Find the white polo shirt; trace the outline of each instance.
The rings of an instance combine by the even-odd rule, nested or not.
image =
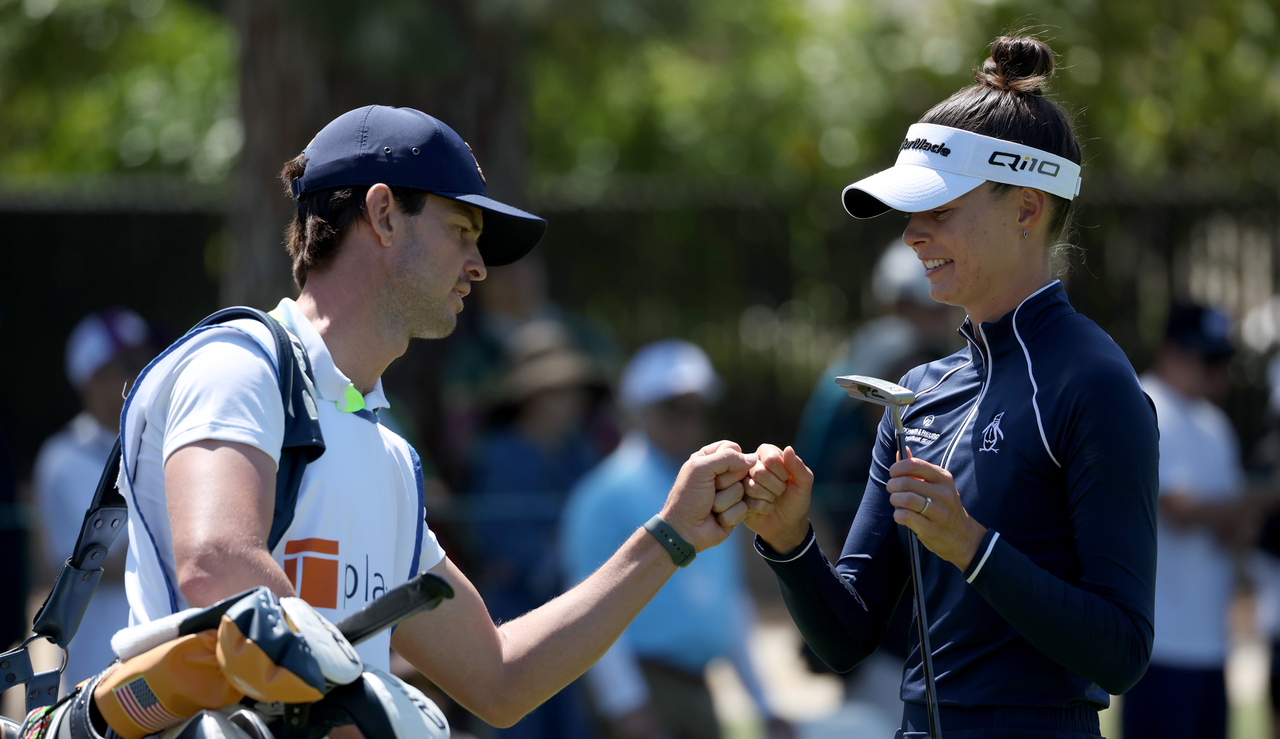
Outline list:
[[[1222,669],[1227,655],[1227,612],[1234,585],[1232,556],[1206,527],[1174,529],[1158,518],[1157,533],[1158,538],[1155,601],[1155,635],[1151,661],[1164,666],[1197,669]],[[1161,495],[1183,493],[1201,501],[1232,499],[1243,492],[1243,477],[1235,433],[1224,411],[1206,399],[1188,399],[1152,373],[1141,377],[1142,386],[1156,406],[1160,436],[1159,482]]]
[[[272,553],[302,598],[335,623],[408,578],[441,562],[446,556],[424,520],[421,465],[415,452],[403,439],[376,422],[376,409],[388,407],[380,379],[369,394],[361,396],[335,365],[321,337],[293,301],[285,298],[271,314],[300,339],[312,363],[326,452],[307,467],[299,490],[294,519]],[[284,431],[284,410],[279,391],[275,345],[268,328],[255,320],[236,320],[187,335],[148,367],[129,396],[122,419],[123,453],[121,487],[129,506],[130,547],[125,579],[133,624],[146,622],[189,607],[177,584],[164,484],[164,463],[175,450],[200,440],[241,442],[261,450],[278,463]],[[389,669],[389,630],[357,647],[365,666]]]

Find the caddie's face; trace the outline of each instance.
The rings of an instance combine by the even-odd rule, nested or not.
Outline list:
[[[903,235],[903,241],[915,251],[931,284],[930,296],[938,302],[964,307],[975,323],[998,319],[1003,313],[1001,307],[1007,304],[1009,291],[1019,289],[1031,244],[1021,237],[1021,228],[1018,224],[1020,190],[1016,189],[998,198],[993,198],[989,182],[952,201],[932,210],[912,214]]]
[[[410,228],[396,271],[394,293],[411,335],[417,338],[441,338],[452,333],[472,283],[484,279],[487,273],[477,245],[483,226],[483,212],[477,208],[429,194],[421,212],[409,219]]]

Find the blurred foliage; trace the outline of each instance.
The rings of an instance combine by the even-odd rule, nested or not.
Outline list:
[[[934,104],[969,82],[968,71],[982,63],[990,40],[1001,33],[1028,27],[1052,44],[1063,65],[1051,89],[1078,118],[1090,169],[1150,178],[1173,172],[1205,172],[1280,185],[1276,135],[1280,121],[1280,50],[1276,4],[1258,0],[1107,2],[1095,0],[706,0],[681,6],[679,20],[663,24],[651,20],[659,6],[637,0],[562,4],[578,10],[557,17],[531,52],[533,171],[599,178],[614,173],[666,173],[710,178],[759,176],[785,189],[835,186],[893,158],[904,129]]]
[[[1275,0],[1101,2],[1097,0],[727,0],[475,0],[466,11],[479,23],[517,28],[527,57],[530,172],[590,181],[622,174],[659,174],[715,180],[760,179],[785,192],[839,186],[870,165],[889,161],[905,128],[933,104],[965,84],[996,34],[1024,27],[1039,31],[1063,57],[1053,90],[1079,117],[1091,169],[1148,178],[1175,172],[1205,172],[1280,185],[1280,47]],[[0,0],[0,163],[10,176],[137,169],[182,172],[204,181],[220,179],[239,150],[234,32],[217,12],[222,3],[187,0]],[[325,29],[325,52],[339,55],[361,74],[458,75],[469,64],[439,10],[428,3],[384,0],[352,13],[348,3],[294,0],[312,28]]]
[[[208,8],[176,0],[0,0],[0,171],[10,178],[92,174],[122,170],[185,175],[203,183],[221,180],[233,164],[242,142],[236,95],[236,51],[233,34],[222,17]]]

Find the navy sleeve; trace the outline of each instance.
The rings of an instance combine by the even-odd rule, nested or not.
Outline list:
[[[887,479],[887,467],[895,458],[892,433],[885,420],[881,425],[874,454],[872,475],[837,565],[833,566],[815,543],[812,528],[806,542],[796,552],[780,555],[770,550],[756,537],[756,548],[774,570],[786,605],[807,643],[827,665],[837,672],[848,672],[878,648],[908,582],[908,569],[884,486],[876,477]]]
[[[1126,693],[1145,672],[1152,651],[1156,546],[1155,514],[1158,485],[1158,434],[1154,410],[1126,363],[1125,372],[1108,372],[1073,378],[1072,384],[1081,390],[1063,398],[1053,412],[1060,415],[1056,447],[1067,487],[1069,512],[1080,568],[1078,587],[1052,575],[989,530],[965,576],[997,612],[1037,649],[1060,664],[1089,679],[1113,695]]]

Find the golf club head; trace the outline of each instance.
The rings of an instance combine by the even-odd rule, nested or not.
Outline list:
[[[913,403],[917,397],[913,391],[886,380],[864,376],[853,375],[836,377],[834,382],[842,388],[853,398],[889,407],[902,407]]]

